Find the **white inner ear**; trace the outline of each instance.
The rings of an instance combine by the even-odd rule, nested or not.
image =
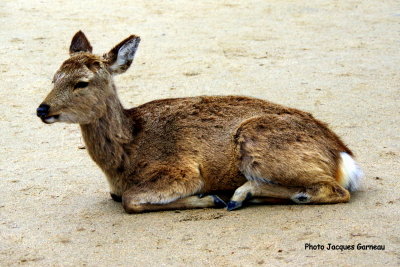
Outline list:
[[[119,67],[124,65],[133,60],[136,51],[138,46],[138,41],[137,43],[136,39],[133,39],[128,41],[119,49],[117,59],[116,61],[111,67],[112,70],[117,70]]]

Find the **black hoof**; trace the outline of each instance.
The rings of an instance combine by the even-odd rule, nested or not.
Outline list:
[[[122,196],[119,196],[115,194],[111,193],[110,194],[112,199],[117,202],[122,202]]]
[[[253,197],[252,193],[248,192],[244,201],[242,202],[245,202],[249,200]]]
[[[240,209],[238,208],[242,207],[242,202],[230,201],[229,201],[227,205],[227,210],[230,211],[237,209]]]
[[[216,195],[209,195],[213,198],[214,202],[216,208],[223,208],[227,207],[227,204],[220,198]]]

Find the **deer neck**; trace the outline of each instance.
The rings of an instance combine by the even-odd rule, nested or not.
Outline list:
[[[124,144],[131,142],[131,132],[129,120],[124,113],[124,109],[117,96],[118,95],[112,95],[107,98],[106,102],[107,110],[103,116],[90,124],[80,124],[83,138],[85,142],[87,150],[92,158],[104,171],[108,172],[123,165],[127,159],[125,155]]]

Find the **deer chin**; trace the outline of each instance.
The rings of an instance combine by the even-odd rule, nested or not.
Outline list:
[[[54,116],[50,116],[41,118],[43,122],[47,124],[51,124],[56,122],[59,121],[59,115],[52,115]]]
[[[83,118],[78,117],[76,114],[63,111],[65,112],[63,112],[56,116],[53,117],[55,117],[53,122],[60,122],[70,124],[86,124],[91,122],[92,121],[88,120],[87,121]]]

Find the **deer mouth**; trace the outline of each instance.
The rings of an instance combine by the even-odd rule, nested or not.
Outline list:
[[[42,117],[41,119],[42,121],[47,124],[51,124],[58,121],[59,117],[59,115],[53,115],[51,116]]]

